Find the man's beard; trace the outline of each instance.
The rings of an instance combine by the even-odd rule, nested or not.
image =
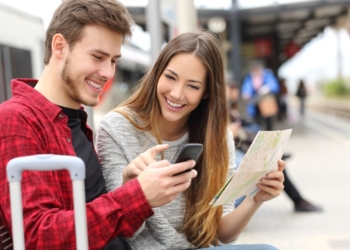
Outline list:
[[[61,77],[62,81],[66,84],[67,88],[67,95],[75,102],[86,105],[87,106],[95,106],[99,103],[97,101],[93,101],[85,100],[83,98],[79,92],[79,89],[77,88],[79,81],[80,80],[72,78],[71,65],[70,57],[68,57],[65,62],[61,75]]]

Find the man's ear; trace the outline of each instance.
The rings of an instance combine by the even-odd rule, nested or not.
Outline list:
[[[63,59],[65,57],[65,53],[66,53],[68,49],[68,45],[65,39],[62,34],[58,33],[53,36],[51,45],[52,51],[52,56],[54,56],[59,59]]]

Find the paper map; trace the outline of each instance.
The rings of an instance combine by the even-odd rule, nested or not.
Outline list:
[[[277,131],[259,131],[244,157],[235,173],[228,181],[209,204],[215,206],[226,204],[245,195],[255,195],[259,190],[256,185],[267,173],[278,170],[278,159],[281,159],[284,152],[292,131],[292,129]]]

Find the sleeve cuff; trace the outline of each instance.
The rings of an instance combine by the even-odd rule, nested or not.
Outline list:
[[[154,212],[147,200],[144,194],[140,185],[139,181],[135,177],[135,179],[129,181],[125,184],[118,188],[116,194],[115,198],[117,199],[118,203],[120,203],[124,211],[124,215],[126,219],[129,223],[131,227],[133,227],[135,231],[139,228],[146,219],[152,216]]]

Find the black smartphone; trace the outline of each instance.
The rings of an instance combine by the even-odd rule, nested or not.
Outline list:
[[[181,149],[180,153],[177,158],[175,162],[176,163],[182,162],[185,161],[193,159],[191,160],[197,161],[203,149],[203,145],[200,143],[188,143]],[[193,168],[189,169],[175,175],[183,174],[182,173],[190,171]]]

